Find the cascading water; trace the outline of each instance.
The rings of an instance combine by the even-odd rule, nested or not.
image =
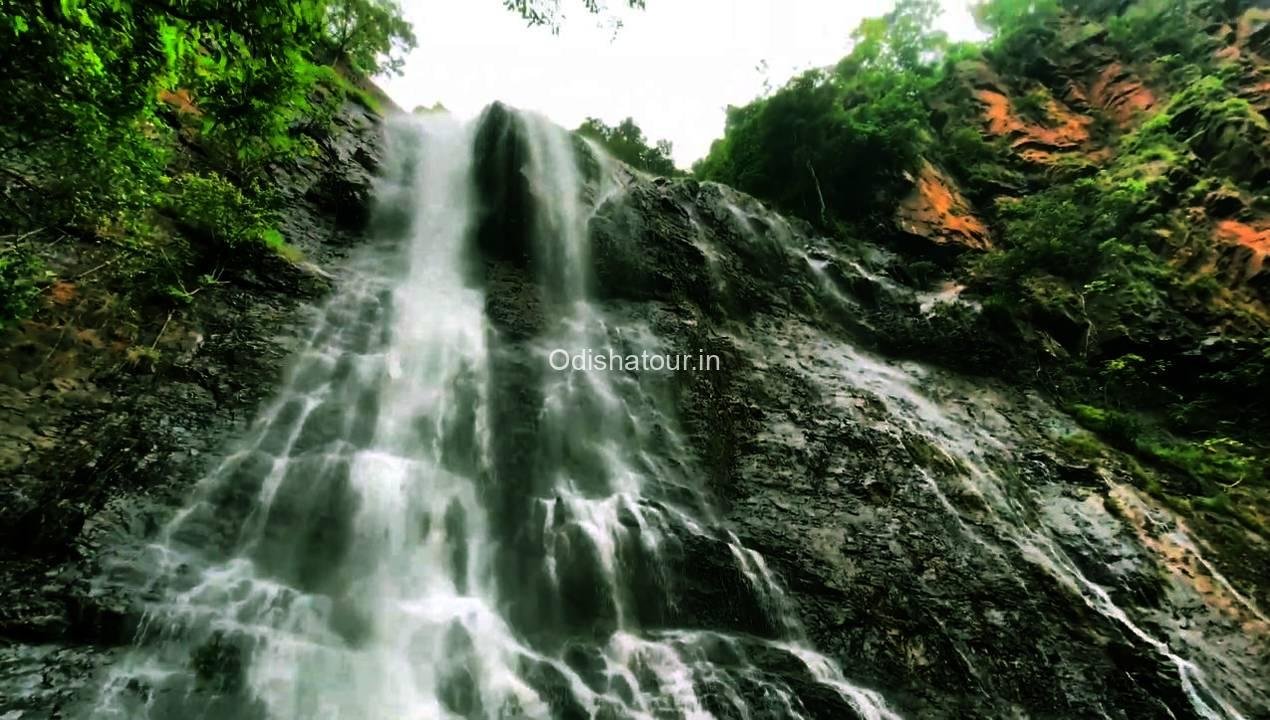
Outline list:
[[[707,718],[894,717],[877,694],[851,684],[830,661],[809,649],[760,555],[742,546],[715,516],[665,390],[651,378],[622,371],[552,370],[552,351],[661,352],[656,336],[646,326],[625,324],[589,300],[588,214],[622,186],[601,154],[536,116],[508,115],[502,129],[519,139],[500,158],[507,198],[482,195],[480,129],[442,117],[400,119],[389,130],[390,161],[378,190],[378,235],[321,315],[274,403],[201,484],[197,493],[141,558],[113,570],[141,587],[148,604],[134,647],[111,668],[86,716],[108,718]],[[539,320],[519,335],[492,317],[499,262],[481,260],[477,247],[508,240],[488,220],[493,215],[528,236],[523,254],[536,280],[523,303]],[[680,578],[705,558],[730,582],[712,608],[679,597]],[[832,711],[809,711],[809,695]]]

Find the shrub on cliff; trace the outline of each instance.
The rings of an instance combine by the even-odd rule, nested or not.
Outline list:
[[[211,173],[206,175],[184,174],[174,180],[164,198],[162,208],[165,214],[196,239],[204,242],[211,253],[219,255],[248,252],[255,248],[280,249],[284,243],[282,236],[273,225],[270,215],[257,200],[251,198],[239,188],[217,174]]]
[[[35,279],[41,268],[41,264],[27,248],[19,246],[1,246],[0,251],[0,330],[4,328],[28,313],[39,292]]]

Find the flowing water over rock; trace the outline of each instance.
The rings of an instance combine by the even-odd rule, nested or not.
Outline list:
[[[670,389],[651,375],[594,369],[554,371],[552,351],[634,354],[664,351],[650,325],[619,318],[595,302],[588,224],[595,209],[622,192],[623,175],[596,151],[539,118],[495,108],[473,127],[443,117],[398,119],[389,130],[389,160],[378,189],[377,236],[320,316],[273,403],[200,484],[193,499],[142,554],[110,568],[109,583],[126,583],[146,599],[134,646],[110,668],[84,715],[103,718],[705,718],[896,717],[879,694],[860,686],[807,645],[793,609],[761,556],[742,544],[716,513],[701,465],[688,446]],[[722,590],[701,603],[680,590],[707,561]]]
[[[126,648],[21,646],[0,649],[0,713],[64,718],[65,678],[88,672],[104,654],[112,660],[70,716],[93,718],[657,718],[745,720],[936,717],[1270,718],[1270,628],[1259,589],[1222,575],[1222,558],[1160,502],[1133,486],[1132,467],[1105,448],[1093,463],[1063,450],[1080,429],[1040,398],[1016,388],[881,356],[869,348],[896,317],[913,319],[957,295],[919,295],[891,279],[895,258],[881,248],[830,240],[723,186],[642,176],[540,118],[495,105],[474,123],[411,116],[390,122],[368,241],[349,261],[336,293],[319,309],[272,402],[216,456],[188,501],[155,533],[118,501],[92,524],[148,537],[93,558],[105,566],[81,605],[134,636]],[[679,372],[626,367],[643,353],[673,362]]]

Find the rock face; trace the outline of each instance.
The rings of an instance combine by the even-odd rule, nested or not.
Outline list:
[[[1097,76],[1089,89],[1089,101],[1107,113],[1123,127],[1130,126],[1145,113],[1157,107],[1159,102],[1154,93],[1130,71],[1118,62],[1112,61]]]
[[[606,315],[649,330],[672,352],[709,353],[720,357],[720,370],[668,374],[665,381],[693,444],[693,469],[744,545],[759,551],[775,569],[816,647],[838,659],[848,677],[880,692],[900,715],[915,717],[1152,717],[1257,716],[1270,696],[1265,674],[1270,633],[1263,608],[1269,587],[1242,560],[1215,552],[1177,514],[1133,486],[1132,465],[1037,396],[1004,385],[886,358],[872,348],[886,344],[888,329],[872,320],[890,315],[919,316],[934,305],[956,301],[956,293],[916,294],[891,278],[903,276],[903,259],[872,247],[844,247],[724,186],[646,176],[617,167],[618,190],[604,200],[588,224],[596,290]],[[544,312],[540,270],[497,247],[486,247],[488,311],[506,338],[494,366],[504,391],[528,386],[524,356]],[[735,569],[720,548],[690,543],[669,577],[689,579],[675,586],[677,622],[768,636],[772,629],[764,612],[740,602]],[[969,208],[933,188],[946,182],[933,166],[923,173],[926,200],[912,203],[917,213]],[[515,401],[499,434],[511,438],[541,399],[506,391]],[[499,216],[499,238],[521,237],[522,215]],[[1265,539],[1250,535],[1244,548],[1258,565],[1270,557]],[[817,717],[841,717],[841,709],[807,703]],[[508,439],[507,464],[524,462]],[[1071,448],[1091,446],[1098,460]]]
[[[487,257],[523,266],[528,263],[530,255],[530,229],[534,220],[531,214],[530,190],[527,179],[521,170],[527,159],[523,135],[525,131],[512,111],[504,105],[497,103],[486,110],[475,141],[475,182],[482,209],[478,220],[477,245]]]
[[[1219,220],[1215,226],[1215,236],[1220,248],[1225,247],[1220,253],[1220,268],[1228,284],[1232,286],[1248,286],[1257,291],[1263,300],[1270,304],[1270,270],[1265,261],[1270,252],[1270,218],[1264,219],[1256,226],[1235,220]]]
[[[997,384],[883,358],[868,349],[885,334],[864,319],[888,312],[917,313],[923,304],[947,299],[917,297],[888,279],[899,261],[881,252],[837,247],[749,198],[717,185],[629,178],[624,192],[604,206],[592,223],[597,269],[613,309],[652,326],[670,347],[705,348],[723,358],[720,372],[675,375],[682,416],[691,429],[703,475],[743,543],[761,552],[779,572],[817,648],[835,655],[848,675],[880,691],[903,715],[915,717],[1202,717],[1204,711],[1262,717],[1270,689],[1264,681],[1270,629],[1261,610],[1268,594],[1264,579],[1227,580],[1241,561],[1214,556],[1174,513],[1131,486],[1131,469],[1104,447],[1096,464],[1071,455],[1072,443],[1090,441],[1071,420],[1034,396]],[[1201,667],[1206,690],[1177,672],[1181,661]],[[1267,559],[1266,540],[1251,536],[1246,551]],[[685,596],[708,592],[714,581],[708,573]]]
[[[1133,718],[1265,717],[1270,701],[1266,539],[1248,532],[1237,558],[1216,553],[1169,509],[1132,487],[1133,465],[1037,397],[1010,387],[881,356],[888,332],[879,316],[922,317],[932,306],[955,301],[955,293],[919,294],[900,285],[904,261],[879,248],[838,244],[722,185],[653,178],[604,164],[581,170],[595,178],[611,171],[617,189],[602,195],[592,182],[588,244],[598,297],[607,315],[650,330],[666,348],[719,356],[719,369],[670,374],[663,381],[690,441],[693,476],[740,540],[766,557],[816,647],[907,717],[1094,717]],[[93,581],[102,549],[147,537],[199,474],[206,454],[266,395],[305,315],[304,301],[324,285],[297,271],[281,282],[259,278],[216,290],[196,311],[121,337],[118,318],[92,312],[109,291],[80,280],[54,286],[43,314],[5,342],[4,415],[4,540],[0,687],[26,690],[0,700],[0,712],[54,718],[111,648],[128,641],[139,597],[113,597]],[[491,387],[507,403],[492,412],[499,473],[514,475],[533,426],[525,420],[541,399],[509,391],[529,386],[529,348],[551,300],[527,243],[528,196],[511,113],[494,109],[479,132],[476,179],[488,205],[476,226],[487,315],[499,334]],[[352,241],[378,150],[374,117],[350,107],[324,161],[279,171],[292,203],[287,233],[338,280],[340,248]],[[718,543],[684,540],[672,605],[650,604],[649,613],[767,638],[771,616],[740,598],[743,579]],[[911,218],[956,225],[957,233],[921,235],[928,240],[980,249],[989,242],[964,202],[933,167],[921,174]],[[820,719],[850,717],[851,710],[808,683],[796,686],[803,706]],[[152,374],[126,364],[128,349],[140,343],[177,359]],[[304,528],[321,547],[325,517],[298,497]],[[763,673],[797,675],[784,654],[753,658]],[[595,578],[567,578],[586,602]]]
[[[901,203],[896,213],[896,223],[904,233],[930,242],[937,249],[955,249],[984,251],[993,248],[988,227],[976,216],[975,211],[950,178],[927,161],[922,166],[915,180],[913,190]]]
[[[338,114],[331,132],[320,140],[321,154],[275,169],[275,185],[285,200],[279,230],[307,259],[295,265],[267,256],[252,270],[201,291],[197,302],[180,311],[120,308],[118,279],[108,278],[111,259],[105,248],[65,239],[50,262],[63,278],[48,290],[43,308],[30,320],[0,336],[0,640],[0,686],[31,688],[26,700],[0,692],[0,715],[17,711],[22,718],[55,715],[108,649],[131,637],[125,617],[135,598],[104,597],[94,585],[101,550],[153,531],[201,472],[205,456],[233,432],[271,391],[281,368],[305,323],[307,302],[322,294],[339,272],[340,258],[361,236],[373,173],[380,160],[377,115],[350,103]]]
[[[1254,342],[1265,335],[1270,312],[1266,288],[1265,233],[1270,223],[1263,187],[1270,186],[1270,116],[1267,53],[1267,10],[1233,3],[1204,4],[1207,20],[1196,20],[1194,43],[1201,58],[1184,73],[1169,70],[1172,60],[1158,58],[1118,36],[1116,24],[1145,11],[1142,4],[1116,3],[1054,14],[1036,31],[1052,39],[1014,58],[990,51],[949,68],[946,94],[931,100],[933,115],[943,121],[976,128],[985,142],[982,159],[960,167],[958,157],[943,157],[944,167],[924,161],[910,176],[910,188],[891,211],[891,244],[915,261],[946,261],[952,253],[988,254],[1015,245],[1007,230],[1016,201],[1092,181],[1105,193],[1147,191],[1133,201],[1133,226],[1145,231],[1136,244],[1151,252],[1183,286],[1204,292],[1178,293],[1129,309],[1130,302],[1081,302],[1063,307],[1055,298],[1073,289],[1043,277],[1032,290],[1040,308],[1022,322],[1044,337],[1045,353],[1101,364],[1129,352],[1147,358],[1155,353],[1192,371],[1200,369],[1185,358],[1203,358],[1208,337],[1220,331]],[[992,271],[965,261],[953,272],[975,292],[990,283]]]

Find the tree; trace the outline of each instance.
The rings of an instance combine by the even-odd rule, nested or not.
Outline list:
[[[404,19],[399,3],[395,0],[329,0],[326,11],[329,25],[328,62],[344,59],[356,71],[370,76],[384,71],[399,74],[404,63],[403,54],[416,46],[417,40],[409,23]]]
[[[673,146],[671,142],[666,140],[658,140],[654,146],[649,146],[643,132],[631,117],[627,117],[616,126],[609,126],[597,118],[589,117],[576,129],[579,134],[594,140],[603,146],[610,154],[635,168],[657,175],[670,176],[682,174],[675,166],[671,157]]]
[[[302,126],[322,116],[313,90],[332,74],[323,64],[334,48],[362,72],[381,68],[381,58],[395,68],[391,53],[413,44],[413,36],[391,0],[269,0],[228,3],[214,0],[63,0],[59,3],[0,4],[0,166],[15,213],[0,219],[17,223],[23,216],[52,215],[57,223],[97,225],[100,217],[150,206],[165,167],[166,125],[159,115],[159,94],[180,92],[191,101],[207,142],[231,152],[241,171],[303,147]]]
[[[940,12],[940,5],[934,0],[899,0],[892,12],[880,17],[866,19],[852,32],[853,50],[844,61],[847,68],[857,71],[862,68],[883,68],[910,72],[925,73],[932,65],[932,60],[947,44],[946,33],[931,30]]]
[[[914,168],[934,136],[924,96],[938,81],[939,62],[946,44],[943,34],[930,31],[939,6],[931,0],[900,0],[892,14],[863,21],[852,35],[854,47],[832,72],[816,70],[797,76],[780,89],[745,106],[729,108],[723,138],[713,144],[707,157],[693,168],[698,177],[728,184],[774,202],[778,207],[829,227],[838,222],[855,222],[889,207],[904,183],[904,173]]]

